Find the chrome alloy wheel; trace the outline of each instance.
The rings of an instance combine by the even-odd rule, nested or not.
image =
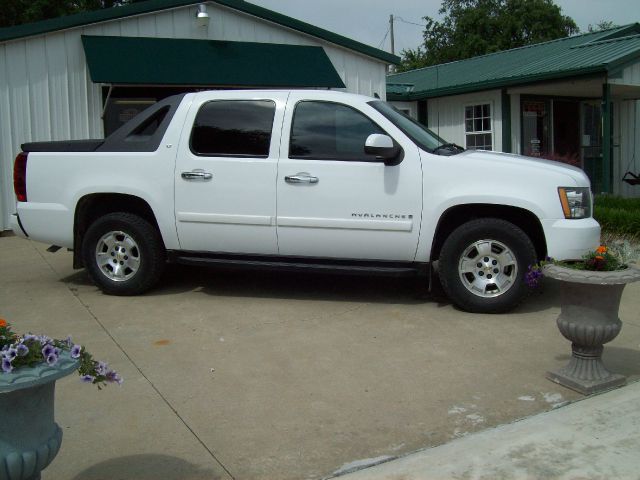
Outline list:
[[[485,298],[496,297],[504,293],[512,287],[517,280],[518,268],[515,255],[507,246],[500,242],[493,240],[479,240],[468,246],[460,257],[458,269],[462,283],[472,294]]]
[[[134,239],[126,233],[121,231],[110,231],[101,237],[96,245],[95,256],[96,263],[102,274],[111,280],[116,282],[125,281],[133,277],[137,272],[140,267],[140,250]]]

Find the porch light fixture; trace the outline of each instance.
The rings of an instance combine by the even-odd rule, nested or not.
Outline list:
[[[209,23],[210,18],[206,8],[206,4],[200,4],[197,6],[196,23],[197,27],[207,27]]]

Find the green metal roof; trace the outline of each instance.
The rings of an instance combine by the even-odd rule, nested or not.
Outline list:
[[[0,28],[0,42],[82,26],[90,24],[158,11],[201,3],[204,0],[149,0],[122,6],[109,8],[51,19],[33,23],[9,27]],[[388,63],[397,64],[401,61],[399,57],[343,36],[242,0],[207,0],[260,18],[327,41]]]
[[[282,87],[309,87],[346,88],[322,47],[243,42],[139,37],[97,36],[81,36],[92,82],[125,85],[178,85],[203,86]]]
[[[463,93],[533,82],[600,73],[609,72],[629,61],[640,56],[640,24],[635,23],[627,26],[591,33],[584,34],[439,65],[387,76],[387,100],[414,100]],[[403,91],[398,89],[398,84],[408,84],[413,88]]]

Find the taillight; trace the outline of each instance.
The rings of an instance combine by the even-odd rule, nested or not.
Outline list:
[[[15,159],[13,176],[14,182],[14,191],[18,202],[27,202],[26,177],[27,164],[28,152],[20,152]]]

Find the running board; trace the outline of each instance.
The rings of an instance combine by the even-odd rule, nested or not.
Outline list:
[[[342,260],[324,259],[313,259],[285,257],[281,258],[267,256],[263,257],[257,256],[246,257],[227,255],[192,254],[184,252],[168,252],[169,262],[197,266],[215,266],[231,268],[275,270],[297,272],[322,272],[338,274],[372,274],[382,276],[393,276],[397,277],[414,276],[427,271],[427,264],[411,262],[404,263],[392,262],[367,262],[359,260],[351,262]]]

